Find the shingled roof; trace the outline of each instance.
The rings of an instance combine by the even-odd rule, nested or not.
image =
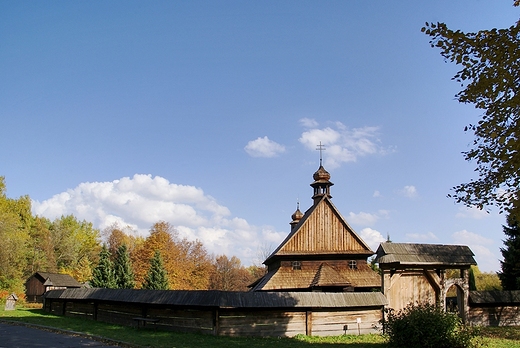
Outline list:
[[[457,245],[424,244],[398,243],[386,242],[381,243],[376,253],[377,254],[376,261],[379,263],[380,267],[388,264],[395,265],[425,265],[445,267],[454,266],[468,266],[477,264],[473,257],[474,255],[468,246]]]
[[[340,267],[331,265],[326,262],[310,265],[308,264],[297,270],[285,266],[271,270],[262,278],[252,285],[251,291],[274,291],[284,289],[298,289],[301,291],[308,291],[314,288],[321,287],[328,287],[332,286],[339,287],[376,288],[381,286],[380,276],[365,264],[360,264],[358,269],[351,269],[347,266]]]
[[[52,273],[44,272],[36,272],[33,276],[40,280],[44,285],[49,286],[59,287],[78,288],[83,286],[71,276],[67,274]]]
[[[508,304],[511,305],[520,305],[520,290],[510,291],[502,291],[496,290],[494,291],[471,291],[469,296],[469,300],[471,304],[486,305],[492,304],[495,305],[501,304],[504,305]]]
[[[210,291],[203,290],[199,291],[148,290],[136,289],[104,289],[96,288],[90,289],[80,288],[78,289],[54,290],[48,292],[44,295],[45,299],[77,300],[138,303],[160,305],[201,307],[238,308],[280,308],[295,307],[346,308],[370,306],[378,307],[386,305],[387,301],[384,295],[379,292],[351,293],[324,293],[302,292],[244,292]]]

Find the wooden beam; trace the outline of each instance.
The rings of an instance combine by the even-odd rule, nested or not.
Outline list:
[[[306,314],[306,335],[308,336],[312,336],[312,311],[307,311]]]

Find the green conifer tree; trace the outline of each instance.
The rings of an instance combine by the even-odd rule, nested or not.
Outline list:
[[[93,287],[100,288],[114,288],[116,287],[114,274],[114,270],[112,262],[110,259],[110,252],[105,244],[103,246],[99,256],[100,257],[99,262],[97,266],[93,271],[92,278],[89,284]]]
[[[501,261],[501,266],[502,272],[499,273],[499,277],[502,284],[503,290],[520,290],[520,227],[516,218],[514,217],[517,215],[510,214],[507,219],[508,226],[503,226],[503,231],[507,237],[504,242],[505,248],[500,249],[503,257],[503,261]]]
[[[161,255],[159,250],[156,250],[154,256],[150,261],[150,267],[142,287],[145,289],[160,290],[168,290],[169,288],[167,273],[164,267]]]
[[[128,250],[125,244],[123,244],[117,249],[115,262],[114,263],[114,268],[115,282],[116,288],[123,289],[132,289],[135,287],[135,283],[134,276]]]

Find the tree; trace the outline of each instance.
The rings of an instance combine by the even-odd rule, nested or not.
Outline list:
[[[460,103],[470,103],[483,112],[481,119],[475,124],[467,125],[466,130],[472,131],[475,136],[472,149],[463,153],[467,161],[475,161],[478,178],[454,187],[452,196],[456,202],[482,209],[494,204],[502,211],[511,209],[518,196],[520,185],[520,94],[520,21],[506,29],[493,29],[467,33],[451,30],[443,23],[427,23],[421,30],[431,37],[430,45],[440,49],[442,57],[461,66],[461,70],[452,78],[464,88],[455,95]],[[518,7],[518,0],[513,4]]]
[[[209,289],[213,290],[236,291],[246,291],[248,290],[247,286],[260,277],[257,276],[261,273],[260,268],[253,266],[248,269],[242,266],[240,259],[233,255],[230,259],[225,255],[216,256],[212,269],[213,268],[209,281]]]
[[[150,261],[150,267],[147,275],[144,281],[143,286],[144,289],[161,290],[168,290],[169,288],[167,273],[164,268],[162,258],[159,250],[156,250],[154,256]]]
[[[111,254],[106,245],[103,245],[102,249],[99,256],[99,261],[98,265],[94,269],[92,273],[92,278],[89,284],[93,287],[100,288],[115,288],[116,286],[115,282],[114,269],[111,259]]]
[[[23,292],[23,286],[24,278],[28,275],[23,272],[27,269],[29,233],[32,218],[31,211],[31,204],[28,196],[24,196],[17,199],[11,199],[6,196],[6,186],[4,181],[4,177],[0,177],[0,239],[2,243],[0,250],[0,289],[10,291],[14,291],[19,293]]]
[[[127,247],[131,255],[136,245],[143,238],[134,236],[135,232],[128,226],[123,228],[119,226],[119,224],[115,223],[104,229],[101,234],[106,238],[109,250],[113,258],[115,257],[117,250],[121,245],[125,244]]]
[[[116,258],[114,263],[114,267],[115,287],[121,289],[133,289],[135,286],[134,276],[128,250],[125,244],[122,244],[118,249],[116,254]]]
[[[149,268],[149,264],[154,255],[155,251],[160,251],[164,267],[168,275],[169,289],[177,289],[175,279],[178,271],[179,256],[180,252],[178,247],[174,241],[176,237],[176,232],[171,224],[161,221],[154,224],[150,230],[150,234],[142,243],[138,245],[132,255],[132,260],[134,267],[136,278],[137,287],[142,287]]]
[[[44,217],[35,216],[30,231],[30,239],[28,242],[28,262],[26,274],[31,275],[38,271],[51,272],[56,272],[57,270],[56,261],[54,251],[54,247],[50,229],[52,225],[51,221]]]
[[[54,249],[58,271],[69,274],[80,282],[90,281],[92,269],[98,257],[101,248],[100,237],[100,233],[98,229],[94,229],[92,223],[85,221],[80,221],[72,215],[62,216],[58,219],[54,220],[50,228],[52,241]]]
[[[209,271],[211,266],[211,262],[206,250],[200,241],[189,241],[186,239],[180,239],[177,232],[172,225],[164,221],[159,221],[153,225],[150,230],[150,234],[142,244],[138,246],[132,256],[136,277],[137,287],[142,286],[149,267],[149,262],[156,250],[160,250],[164,263],[164,267],[167,271],[169,283],[169,288],[173,290],[200,290],[208,288],[209,278]]]
[[[501,261],[501,271],[499,274],[500,281],[504,290],[520,290],[520,227],[516,216],[509,215],[507,220],[508,226],[503,226],[504,233],[507,237],[504,242],[505,248],[500,249],[503,257],[503,261]]]

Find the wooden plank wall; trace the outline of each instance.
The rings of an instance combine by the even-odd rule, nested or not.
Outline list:
[[[379,332],[375,327],[382,318],[382,309],[375,309],[371,310],[343,311],[312,311],[312,336],[333,336],[345,334],[353,334],[351,335],[374,333]],[[343,330],[346,324],[347,330]],[[358,320],[360,321],[358,325]]]
[[[497,306],[495,307],[470,307],[469,312],[468,319],[469,323],[473,325],[486,326],[520,326],[520,306]]]
[[[261,336],[284,337],[291,337],[300,334],[305,334],[306,330],[306,311],[296,311],[274,310],[258,310],[254,311],[240,310],[220,310],[219,317],[219,327],[218,334],[228,336]]]
[[[163,308],[165,307],[157,308],[152,307],[147,310],[147,315],[148,317],[160,319],[156,326],[161,329],[166,330],[186,332],[194,332],[211,334],[215,334],[215,320],[214,322],[215,311],[208,309],[204,310],[185,308],[187,309],[175,308]]]
[[[428,303],[435,304],[437,295],[432,285],[422,270],[397,270],[397,272],[390,277],[390,270],[384,270],[384,280],[383,284],[384,288],[384,293],[388,301],[388,307],[397,310],[404,309],[409,303]]]
[[[332,309],[321,309],[314,311],[305,308],[297,309],[293,308],[279,309],[267,308],[263,309],[237,308],[232,309],[171,307],[163,306],[115,302],[111,303],[68,299],[66,301],[53,299],[46,301],[44,309],[54,314],[83,318],[121,325],[137,327],[134,317],[144,317],[160,319],[155,325],[158,329],[185,332],[193,332],[229,336],[255,336],[292,337],[298,334],[319,335],[339,335],[344,334],[344,325],[348,325],[348,334],[358,334],[357,318],[361,318],[360,329],[361,334],[378,331],[373,328],[381,318],[382,313],[381,309],[360,309],[351,311]]]

